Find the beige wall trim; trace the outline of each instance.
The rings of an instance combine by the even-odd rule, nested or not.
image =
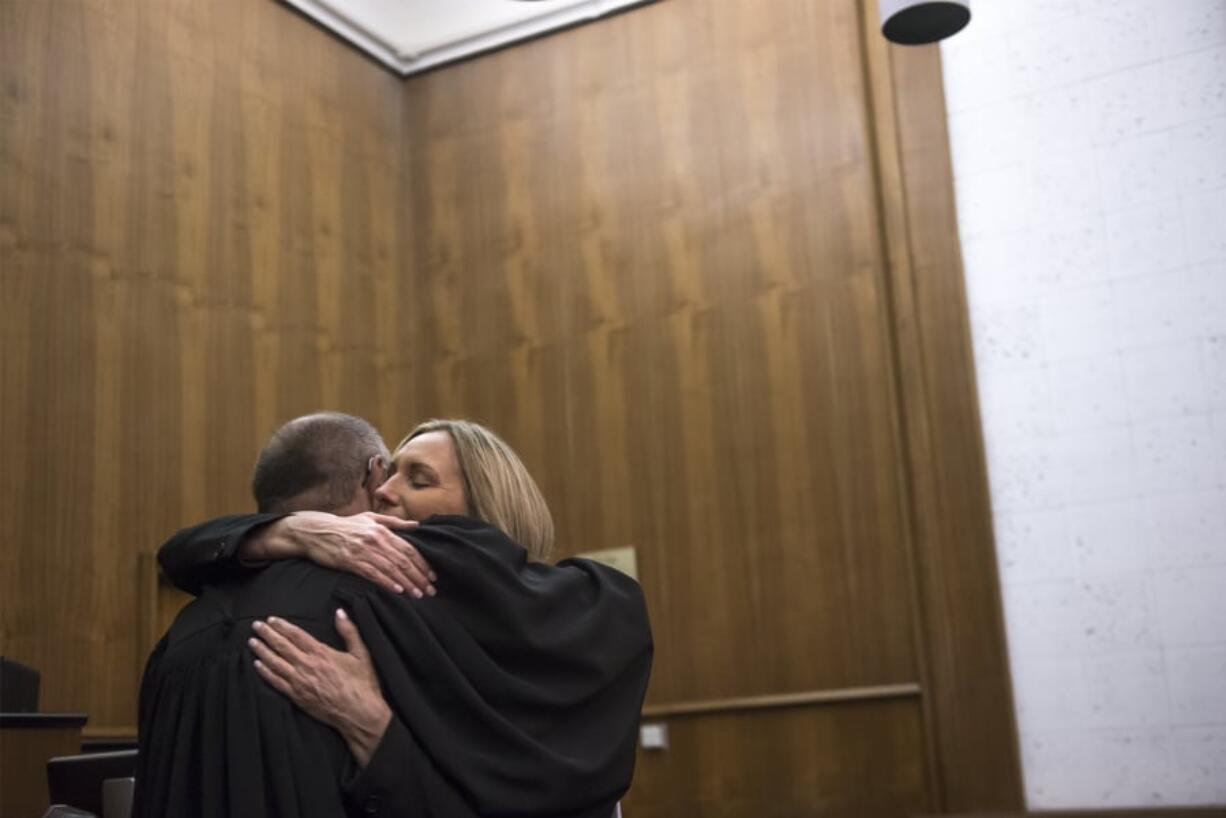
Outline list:
[[[642,711],[643,718],[658,718],[768,709],[898,698],[919,697],[922,691],[917,683],[808,691],[795,693],[740,697],[725,699],[655,705],[644,707]]]

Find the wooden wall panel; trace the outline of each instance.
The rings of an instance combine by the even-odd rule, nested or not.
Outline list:
[[[855,2],[708,3],[673,0],[406,82],[407,224],[412,231],[405,280],[417,297],[402,299],[413,320],[412,342],[391,351],[396,370],[411,374],[413,415],[472,415],[504,431],[542,480],[557,517],[564,552],[636,544],[656,621],[658,653],[650,701],[671,701],[911,681],[915,676],[889,341],[885,328],[875,190],[859,48],[861,22]]]
[[[645,754],[629,803],[642,815],[902,814],[946,808],[1014,808],[1019,794],[982,459],[953,219],[938,71],[932,49],[900,53],[883,45],[864,0],[668,0],[401,83],[274,2],[0,0],[0,154],[5,176],[0,192],[0,436],[9,467],[0,471],[0,650],[43,668],[46,707],[90,710],[93,728],[133,724],[136,676],[154,619],[164,620],[182,600],[165,589],[136,593],[146,555],[178,525],[245,506],[250,463],[263,439],[282,419],[324,407],[370,416],[392,440],[428,416],[473,416],[505,434],[540,480],[558,521],[561,554],[634,544],[657,638],[652,706],[917,682],[920,698],[673,718],[673,745],[665,755]]]
[[[920,708],[914,698],[675,718],[668,722],[668,750],[639,750],[635,786],[622,804],[625,814],[637,818],[673,818],[682,814],[715,818],[752,815],[758,818],[821,818],[825,816],[902,816],[922,813],[927,802],[924,740]]]
[[[901,54],[880,41],[871,5],[851,0],[671,0],[407,81],[405,91],[405,186],[407,342],[387,351],[411,415],[470,415],[501,430],[540,477],[558,521],[562,553],[635,544],[657,634],[650,705],[922,681],[926,694],[906,712],[922,730],[922,784],[888,806],[872,806],[873,787],[849,778],[833,797],[850,812],[1015,806],[1020,794],[992,557],[989,512],[977,428],[948,166],[931,158],[948,147],[931,123],[944,115],[933,48]],[[819,768],[830,749],[820,743],[786,744],[782,722],[812,715],[741,714],[732,733],[705,716],[681,728],[704,738],[649,756],[627,804],[662,814],[757,815],[804,770]],[[756,766],[777,742],[796,756],[721,802],[720,782]],[[813,791],[778,814],[823,814],[826,795]],[[864,746],[890,747],[891,718],[865,727]],[[923,269],[918,300],[904,302],[902,284]],[[911,224],[942,238],[929,244],[907,232]]]
[[[204,516],[249,507],[247,480],[254,455],[266,435],[287,417],[324,407],[347,409],[384,422],[378,351],[393,315],[377,307],[401,263],[396,211],[401,195],[401,83],[274,3],[51,0],[0,0],[0,54],[4,54],[0,116],[0,346],[0,439],[5,456],[0,499],[0,650],[43,670],[43,708],[88,711],[93,730],[134,725],[137,673],[143,658],[137,556],[151,551],[175,528]],[[407,421],[386,417],[395,430]]]

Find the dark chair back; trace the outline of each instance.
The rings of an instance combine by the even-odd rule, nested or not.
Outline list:
[[[48,760],[47,773],[51,803],[66,805],[91,812],[100,817],[103,813],[103,782],[108,779],[132,778],[135,774],[137,750],[120,751],[56,757]]]
[[[0,713],[33,713],[38,711],[40,674],[34,669],[9,658],[0,656]]]

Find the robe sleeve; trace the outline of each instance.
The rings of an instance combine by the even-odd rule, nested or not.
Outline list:
[[[243,563],[237,557],[237,550],[245,538],[264,526],[282,518],[286,514],[246,514],[220,517],[179,531],[160,547],[157,557],[162,568],[175,587],[197,596],[204,584],[259,569],[266,563]]]
[[[652,645],[644,602],[638,584],[610,568],[577,559],[552,566],[527,562],[523,549],[492,527],[462,518],[433,518],[407,535],[439,573],[439,596],[420,600],[388,593],[355,577],[343,577],[336,591],[369,649],[387,701],[399,725],[366,770],[369,779],[413,791],[419,815],[565,815],[575,818],[606,818],[632,781],[639,714],[649,674]]]
[[[168,637],[164,635],[158,642],[147,661],[141,679],[138,703],[138,746],[142,749],[137,758],[133,807],[131,814],[134,818],[141,818],[156,814],[150,805],[155,801],[155,797],[151,792],[157,783],[155,777],[149,774],[151,755],[154,706],[154,683],[158,675],[158,667],[162,656],[167,649]]]
[[[359,815],[382,816],[409,815],[422,799],[416,771],[421,761],[415,743],[400,719],[393,715],[374,753],[364,769],[353,763],[344,783],[345,797]]]
[[[423,754],[415,739],[399,718],[394,714],[366,768],[360,768],[350,758],[350,769],[344,780],[344,792],[352,814],[364,816],[431,818],[461,818],[473,814],[452,785],[443,778]]]

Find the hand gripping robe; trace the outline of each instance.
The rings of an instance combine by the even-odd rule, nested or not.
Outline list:
[[[606,818],[631,782],[639,713],[649,677],[652,643],[642,592],[633,580],[600,564],[576,558],[553,566],[527,562],[524,550],[495,528],[463,517],[434,517],[407,536],[438,573],[438,597],[421,599],[387,593],[365,580],[295,560],[224,578],[213,575],[198,599],[185,608],[149,659],[141,689],[140,745],[135,816],[335,816],[343,814],[402,816],[518,816]],[[357,769],[338,733],[305,715],[257,676],[246,643],[254,619],[276,614],[294,622],[320,640],[341,649],[331,614],[342,606],[359,627],[394,717],[366,769]]]

